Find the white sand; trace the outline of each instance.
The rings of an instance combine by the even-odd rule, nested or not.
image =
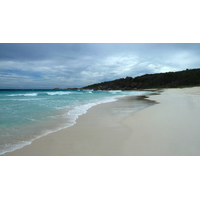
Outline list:
[[[138,107],[142,108],[144,104],[144,99],[140,104],[130,98],[125,98],[121,99],[116,102],[108,103],[99,105],[92,108],[86,114],[81,116],[77,121],[76,125],[58,132],[45,136],[35,141],[31,144],[13,152],[3,154],[6,155],[56,155],[92,155],[96,156],[101,155],[114,155],[118,156],[123,155],[179,155],[200,155],[200,126],[199,122],[200,110],[200,87],[177,89],[166,89],[159,95],[153,95],[148,99],[156,101],[160,103],[154,105],[150,102],[151,106],[137,112],[131,109],[133,107]]]
[[[159,104],[136,113],[124,120],[123,124],[131,129],[133,134],[131,136],[125,143],[123,150],[123,154],[128,154],[137,155],[181,155],[185,156],[190,155],[200,155],[200,125],[199,121],[200,111],[200,87],[193,87],[195,88],[175,89],[168,89],[164,91],[161,95],[155,96],[151,96],[151,99],[160,102]]]

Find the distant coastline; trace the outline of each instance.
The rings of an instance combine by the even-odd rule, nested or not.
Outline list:
[[[128,77],[119,79],[95,84],[84,87],[82,88],[84,89],[105,90],[137,90],[155,88],[173,88],[193,86],[200,86],[200,69],[187,69],[183,71],[173,72],[160,73],[152,74],[147,74],[140,76],[134,77],[136,78]]]
[[[170,88],[187,87],[200,86],[200,69],[187,69],[183,71],[173,72],[160,73],[152,74],[146,74],[141,76],[133,77],[135,78],[130,77],[122,78],[110,81],[103,82],[90,85],[80,88],[68,88],[64,89],[58,88],[54,88],[54,90],[83,90],[87,89],[98,90],[123,90],[121,91],[130,90],[139,90],[152,89]]]

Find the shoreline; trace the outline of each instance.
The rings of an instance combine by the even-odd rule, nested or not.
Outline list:
[[[89,127],[90,125],[87,121],[88,112],[89,113],[91,112],[94,117],[99,118],[95,113],[99,113],[99,110],[103,109],[105,111],[105,106],[108,111],[107,115],[111,118],[113,118],[113,114],[115,115],[114,123],[120,123],[120,120],[127,116],[131,113],[135,112],[148,106],[148,104],[153,104],[152,101],[146,100],[146,96],[144,95],[131,95],[129,96],[118,97],[117,96],[116,101],[106,102],[101,103],[93,106],[94,107],[89,108],[85,114],[80,115],[76,121],[76,123],[71,126],[62,129],[51,133],[46,135],[43,135],[35,140],[34,139],[31,143],[13,151],[2,154],[1,156],[13,155],[49,155],[47,152],[43,153],[42,146],[47,147],[46,141],[44,140],[54,140],[50,143],[54,146],[55,144],[56,138],[50,138],[52,137],[56,137],[57,134],[62,135],[64,140],[67,140],[69,136],[67,136],[68,133],[68,135],[72,134],[70,129],[77,126],[77,124],[79,128],[79,123],[84,124],[82,121],[85,120]],[[56,155],[63,155],[63,153],[61,152],[56,152]],[[42,151],[36,153],[35,148],[39,149]],[[40,143],[40,139],[44,144],[39,144],[37,146],[37,141]],[[51,155],[52,155],[52,151],[50,149],[50,154]],[[113,122],[111,119],[111,124],[113,124]],[[132,104],[135,104],[133,108]],[[89,117],[89,118],[91,122],[91,117]],[[119,106],[120,108],[121,106],[121,112],[120,110]],[[114,113],[110,113],[110,112],[114,112]],[[105,115],[107,114],[101,113]],[[109,124],[106,125],[109,126]],[[77,131],[80,132],[80,130]],[[65,152],[64,155],[66,155]],[[131,106],[132,108],[129,107]],[[92,110],[95,109],[94,111]],[[33,150],[33,154],[32,153]]]
[[[55,133],[50,134],[32,142],[32,144],[24,147],[15,151],[3,154],[2,156],[51,156],[200,156],[200,148],[199,144],[200,138],[200,128],[198,118],[200,114],[200,87],[191,87],[193,88],[173,89],[164,89],[162,93],[158,95],[148,95],[148,98],[138,97],[143,99],[135,101],[131,98],[139,98],[131,96],[122,98],[114,102],[97,105],[89,109],[86,114],[82,115],[77,119],[77,123],[73,126]],[[140,105],[134,105],[141,110],[134,111],[129,108],[135,104],[140,103]],[[145,109],[143,107],[150,103]]]

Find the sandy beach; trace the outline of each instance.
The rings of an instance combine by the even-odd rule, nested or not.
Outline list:
[[[90,156],[185,156],[192,155],[190,156],[200,155],[200,127],[199,123],[200,109],[200,87],[192,87],[194,88],[174,89],[166,89],[157,95],[149,95],[148,98],[127,97],[121,98],[116,102],[101,104],[93,107],[85,114],[79,117],[75,125],[66,129],[53,133],[36,140],[29,145],[15,151],[3,154],[6,156]]]

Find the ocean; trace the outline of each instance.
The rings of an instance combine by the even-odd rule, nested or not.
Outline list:
[[[141,95],[149,92],[147,91],[95,91],[91,90],[77,91],[72,91],[40,90],[0,90],[0,155],[21,148],[26,145],[31,144],[31,142],[40,137],[74,125],[78,117],[86,113],[88,109],[98,104],[115,101],[120,97],[130,95]]]

